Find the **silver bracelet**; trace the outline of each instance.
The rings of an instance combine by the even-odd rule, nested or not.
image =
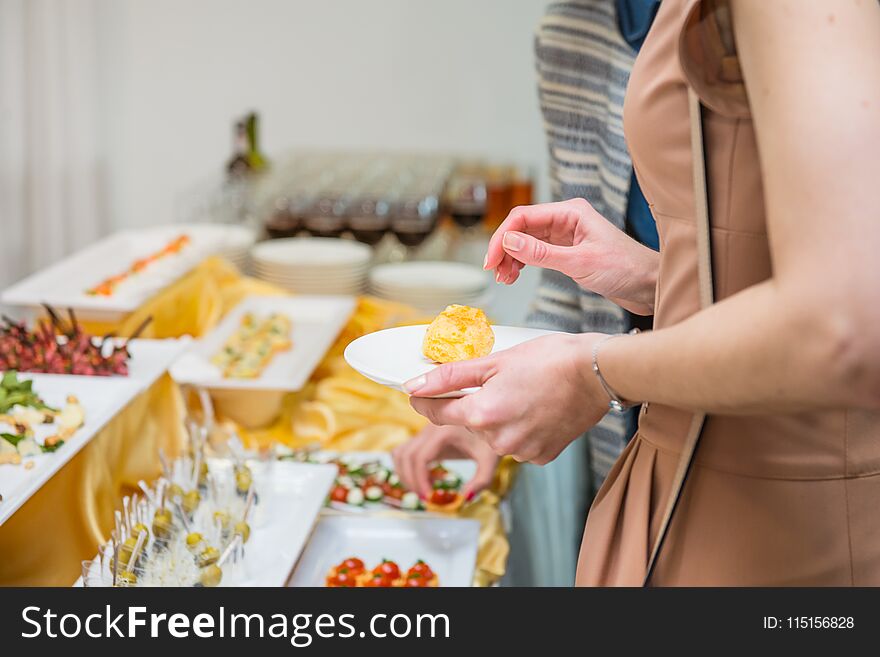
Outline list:
[[[616,393],[612,389],[608,384],[601,373],[598,361],[598,355],[600,346],[611,339],[625,335],[633,335],[639,333],[639,328],[634,328],[629,333],[614,334],[610,335],[596,343],[593,348],[592,357],[592,368],[602,387],[610,399],[609,404],[609,408],[615,412],[622,413],[628,409],[638,405],[638,402],[629,402],[624,400]]]

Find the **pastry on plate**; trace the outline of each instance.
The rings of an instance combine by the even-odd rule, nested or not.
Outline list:
[[[427,329],[423,343],[423,354],[434,362],[445,363],[483,357],[491,353],[495,339],[493,330],[484,312],[480,309],[461,305],[450,305],[434,319]]]

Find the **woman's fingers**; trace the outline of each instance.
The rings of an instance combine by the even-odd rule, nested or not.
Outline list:
[[[558,246],[538,239],[522,232],[510,231],[504,235],[502,245],[506,253],[520,263],[548,269],[553,269],[571,275],[574,269],[585,264],[578,259],[579,252],[574,247]]]
[[[524,265],[506,253],[503,259],[496,269],[496,282],[504,284],[511,284],[517,279],[520,271]]]
[[[483,269],[496,269],[504,258],[505,252],[502,243],[505,234],[510,231],[522,232],[541,238],[548,237],[551,232],[561,235],[572,235],[578,221],[579,213],[589,206],[583,199],[574,199],[567,201],[515,207],[490,238]]]
[[[475,416],[473,409],[473,394],[457,399],[435,399],[415,397],[410,397],[410,404],[416,411],[425,417],[433,424],[439,426],[459,426],[473,428],[476,424],[480,424],[479,418]]]
[[[420,439],[420,436],[416,436],[394,449],[392,455],[395,470],[402,484],[409,490],[413,490],[414,480],[412,473],[412,457],[416,446]]]
[[[466,388],[482,386],[492,375],[494,371],[494,359],[490,357],[448,363],[439,366],[423,375],[407,381],[404,385],[405,390],[412,396],[423,397],[430,397],[458,391]]]
[[[413,469],[413,485],[412,490],[415,490],[422,498],[426,498],[431,492],[432,486],[429,474],[429,465],[434,461],[438,460],[443,446],[443,442],[436,440],[428,440],[419,445],[414,452],[411,460]]]
[[[489,486],[493,479],[498,460],[494,453],[490,452],[487,454],[472,454],[477,464],[477,469],[475,475],[462,487],[462,494],[467,498],[471,497]]]

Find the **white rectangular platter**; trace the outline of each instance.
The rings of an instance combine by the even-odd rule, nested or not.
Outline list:
[[[3,292],[0,301],[6,305],[36,308],[45,303],[60,309],[73,308],[83,318],[111,321],[137,309],[147,300],[188,272],[202,260],[218,250],[220,235],[217,231],[191,226],[167,226],[159,228],[120,231],[18,282]],[[170,241],[181,234],[187,234],[191,240],[180,252],[161,259],[151,264],[142,272],[122,282],[112,296],[96,296],[87,294],[86,290],[98,284],[108,277],[126,272],[134,262],[160,250]]]
[[[171,375],[179,383],[185,383],[215,389],[296,391],[301,389],[347,322],[355,306],[355,298],[340,296],[268,296],[264,297],[252,296],[245,299],[229,313],[215,329],[192,345],[171,367]],[[211,363],[211,358],[222,349],[228,338],[238,329],[243,315],[250,312],[262,317],[275,312],[285,314],[291,319],[292,327],[291,332],[292,348],[275,355],[259,377],[251,379],[224,378],[219,368]]]
[[[308,464],[271,461],[247,461],[252,472],[259,501],[255,506],[249,521],[252,531],[245,547],[244,560],[221,579],[221,586],[284,587],[303,550],[335,477],[336,468],[330,465]],[[232,467],[230,462],[211,458],[209,465],[212,472],[219,472]],[[81,577],[73,585],[82,586]]]
[[[166,372],[175,359],[183,352],[190,342],[190,338],[157,340],[149,339],[137,339],[129,341],[128,348],[131,355],[127,377],[110,377],[114,379],[120,378],[135,381],[142,391],[147,389]]]
[[[359,464],[373,461],[377,461],[387,468],[393,469],[394,465],[390,452],[344,452],[318,451],[313,454],[313,460],[320,462],[328,462],[336,458],[341,457],[347,461]],[[363,514],[380,509],[393,509],[400,513],[422,516],[429,515],[440,515],[424,510],[416,511],[396,508],[384,503],[366,503],[360,506],[336,502],[330,502],[327,511],[334,512]],[[449,459],[441,461],[444,467],[460,476],[463,482],[469,482],[476,473],[477,465],[475,461],[468,459]]]
[[[232,580],[221,584],[230,586],[284,587],[307,541],[334,480],[336,469],[332,466],[267,461],[263,462],[249,462],[261,500],[254,510],[251,537],[245,547],[245,556],[241,567]],[[215,463],[210,463],[212,469],[217,467]]]
[[[22,465],[0,464],[0,494],[4,498],[0,505],[0,526],[12,515],[80,450],[119,412],[141,391],[139,382],[119,377],[98,377],[32,374],[21,374],[19,378],[33,380],[33,388],[48,405],[58,408],[63,407],[67,396],[71,394],[76,395],[84,409],[85,421],[83,426],[55,452],[40,454],[26,460],[34,460],[35,466],[28,470]]]
[[[371,568],[385,559],[396,561],[402,570],[407,569],[419,559],[426,561],[438,576],[440,586],[453,587],[468,587],[472,585],[478,547],[479,521],[467,519],[421,518],[373,517],[337,515],[321,517],[290,581],[290,587],[323,587],[328,570],[349,557],[355,556],[364,560],[367,567]]]

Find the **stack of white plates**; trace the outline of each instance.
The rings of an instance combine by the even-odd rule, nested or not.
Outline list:
[[[372,293],[380,297],[411,305],[424,312],[435,313],[440,311],[450,304],[480,305],[486,294],[490,282],[489,275],[477,266],[452,262],[436,262],[416,261],[396,264],[389,264],[376,267],[370,274],[370,288]]]
[[[272,240],[260,243],[250,250],[254,274],[259,278],[298,294],[331,294],[354,295],[362,293],[365,288],[372,252],[371,248],[360,243],[345,239],[304,237]]]

